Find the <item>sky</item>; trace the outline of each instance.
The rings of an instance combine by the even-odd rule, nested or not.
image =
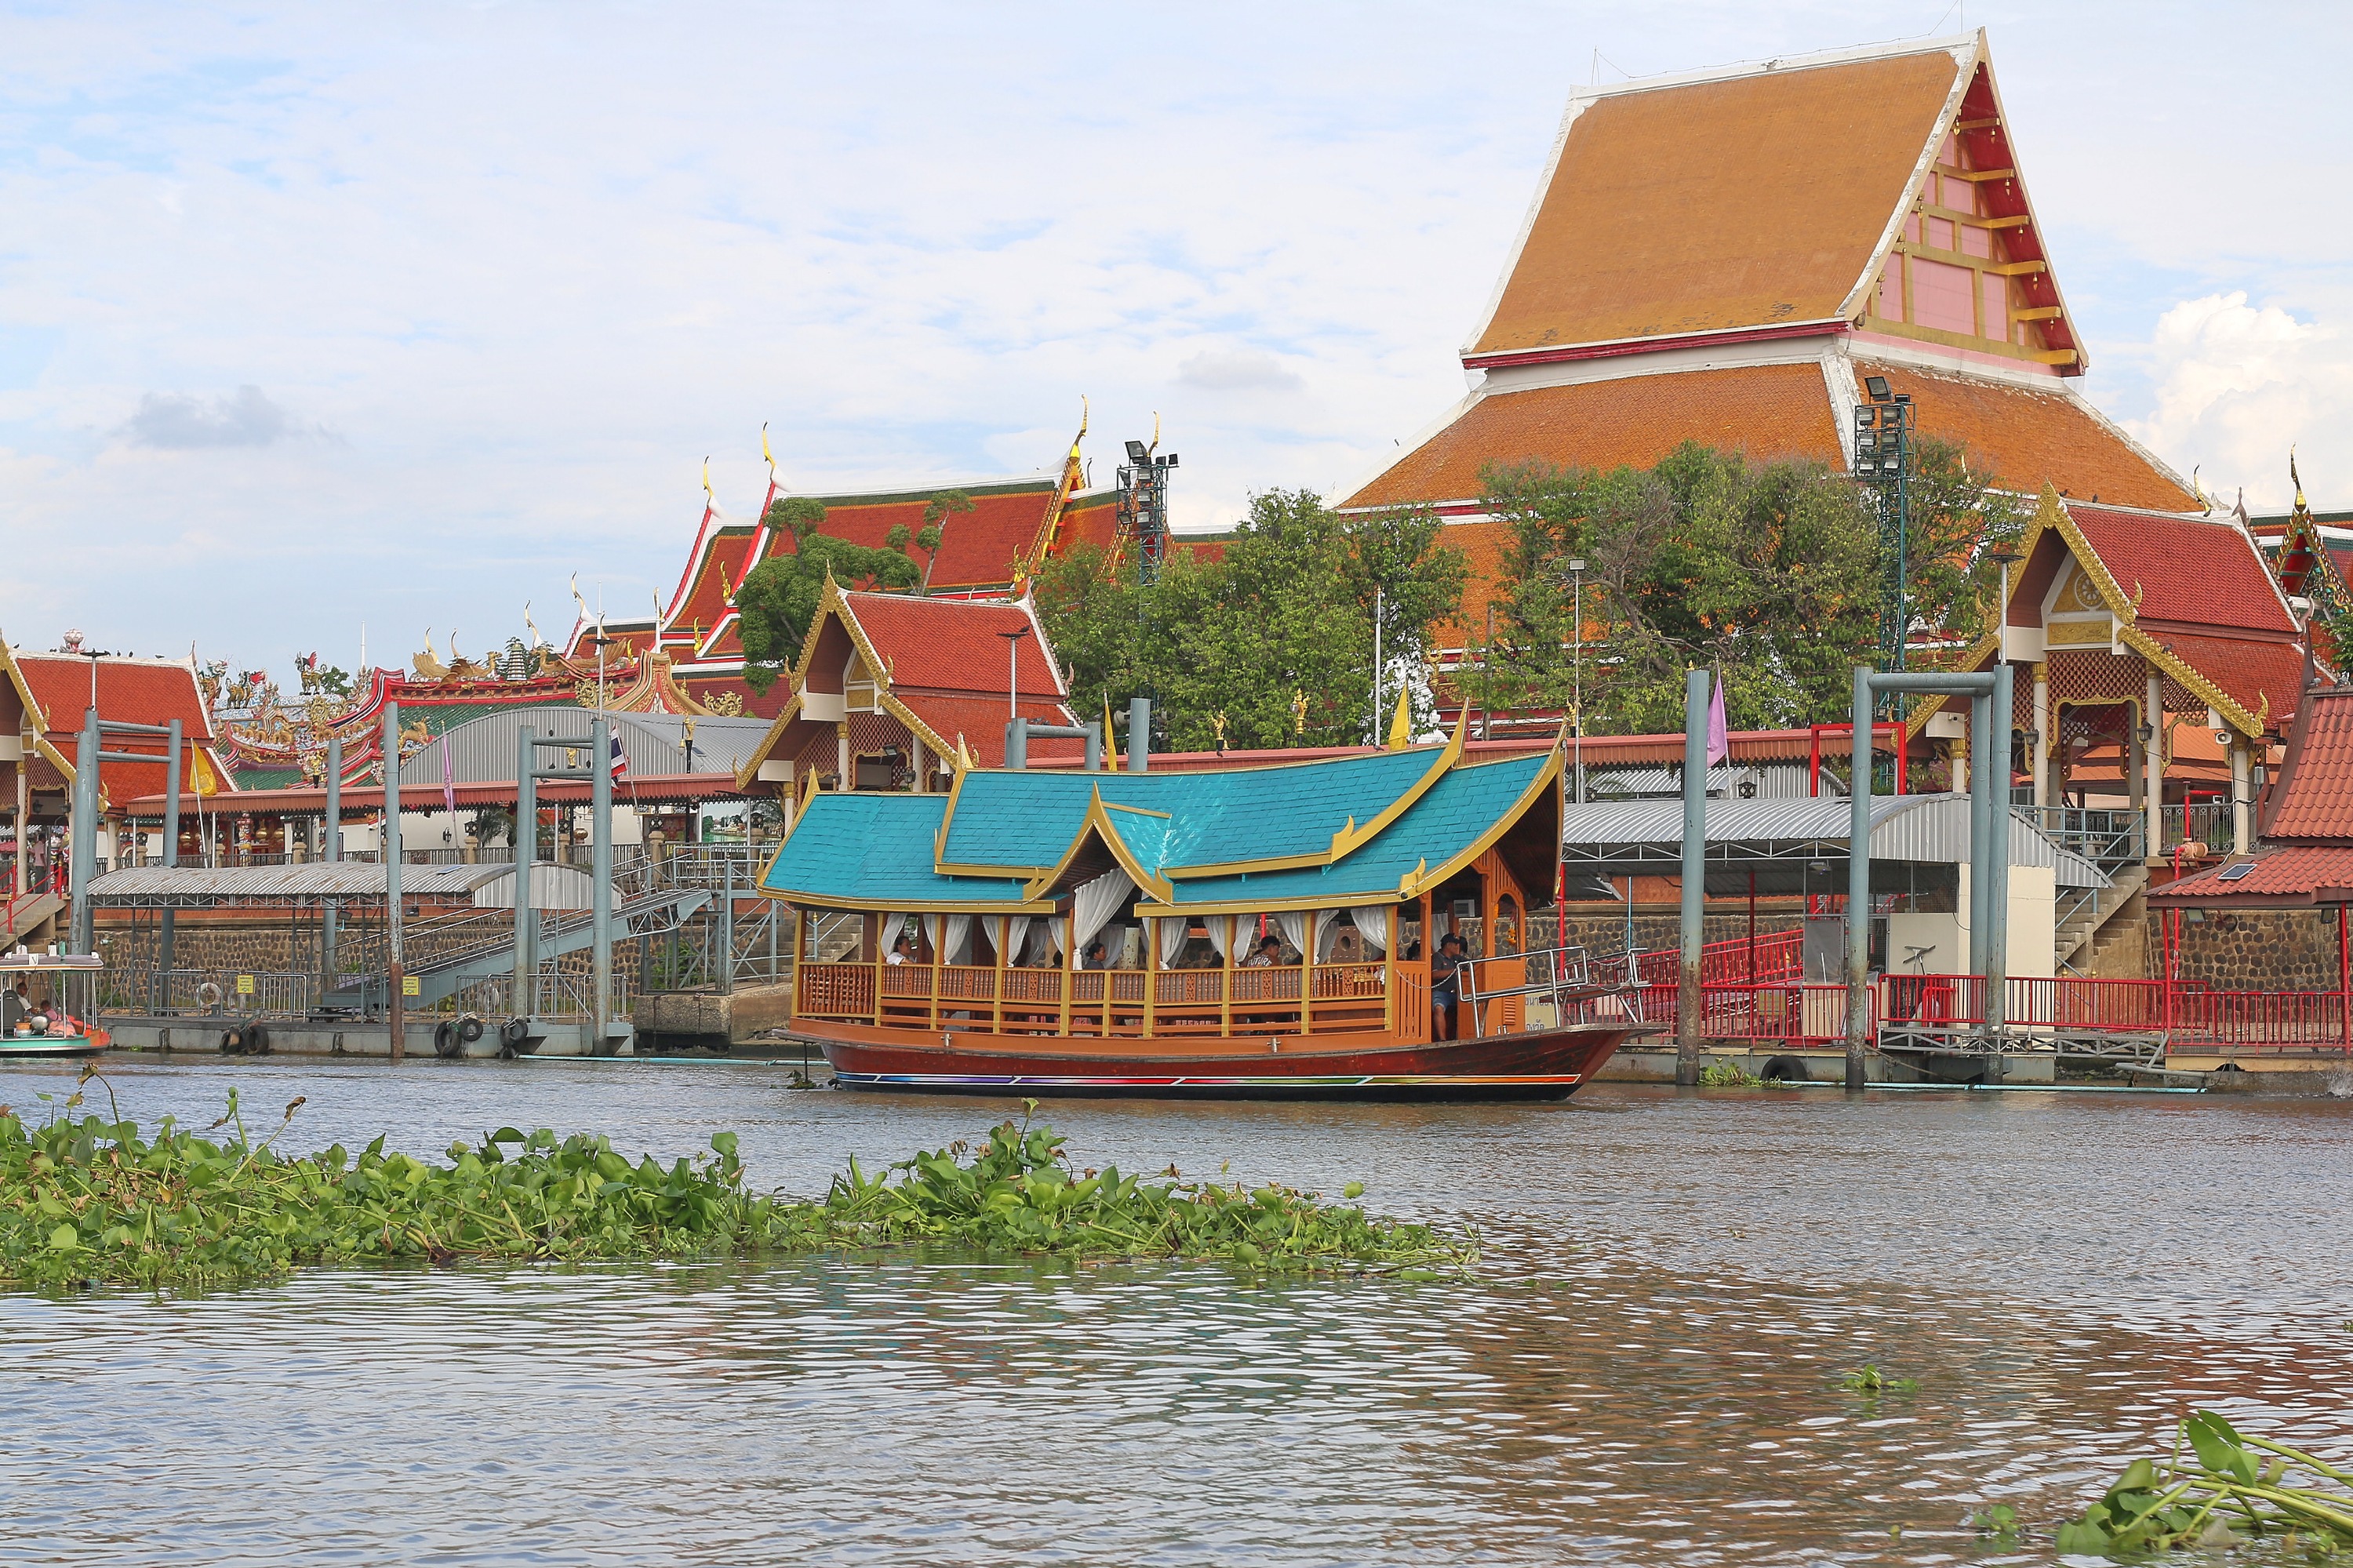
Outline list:
[[[1180,529],[1229,525],[1264,488],[1343,493],[1464,391],[1457,353],[1494,285],[1573,85],[1983,26],[2054,267],[2094,361],[2083,389],[2173,465],[2260,509],[2284,505],[2291,442],[2316,506],[2353,507],[2353,207],[2340,199],[2353,8],[2315,5],[1800,3],[1074,5],[25,5],[0,7],[0,636],[46,648],[77,627],[97,646],[290,672],[300,652],[341,667],[406,662],[426,637],[475,657],[533,621],[555,637],[572,623],[571,577],[612,615],[642,615],[673,588],[702,514],[704,458],[722,510],[748,518],[765,494],[764,421],[786,485],[803,491],[1020,473],[1057,465],[1089,399],[1094,480],[1108,482],[1123,439],[1160,429],[1183,460],[1171,506]]]

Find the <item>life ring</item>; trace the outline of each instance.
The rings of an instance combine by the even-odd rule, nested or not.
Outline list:
[[[214,982],[206,981],[200,984],[196,991],[196,999],[200,1006],[210,1010],[218,1008],[225,998],[221,986]]]
[[[462,1048],[457,1025],[454,1022],[445,1021],[437,1025],[433,1036],[436,1057],[449,1059],[457,1056]]]
[[[483,1022],[477,1016],[469,1013],[459,1021],[457,1026],[459,1038],[464,1043],[470,1044],[479,1040],[484,1033]]]

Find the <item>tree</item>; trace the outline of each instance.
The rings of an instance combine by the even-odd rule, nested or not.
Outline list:
[[[828,577],[848,588],[902,590],[917,587],[923,574],[905,549],[909,539],[903,525],[893,529],[885,547],[866,546],[821,532],[827,510],[813,498],[793,497],[775,502],[767,514],[771,526],[789,533],[795,542],[793,553],[770,556],[746,575],[735,596],[747,685],[765,694],[780,675],[789,673],[819,606]]]
[[[1182,750],[1356,744],[1380,727],[1370,711],[1372,620],[1378,588],[1386,651],[1406,661],[1426,657],[1432,627],[1458,606],[1465,570],[1460,553],[1440,545],[1434,515],[1399,513],[1343,517],[1309,491],[1271,491],[1251,496],[1249,517],[1227,538],[1217,560],[1178,545],[1168,553],[1156,583],[1143,587],[1105,551],[1083,546],[1045,564],[1036,578],[1036,602],[1057,651],[1073,668],[1075,702],[1083,714],[1148,694],[1166,723],[1167,744]]]
[[[1853,483],[1821,465],[1793,461],[1763,464],[1687,442],[1650,470],[1559,470],[1542,465],[1491,470],[1485,477],[1489,509],[1514,527],[1494,646],[1464,684],[1473,697],[1495,706],[1567,705],[1577,644],[1569,558],[1584,557],[1584,683],[1587,733],[1672,731],[1681,728],[1684,670],[1712,664],[1724,673],[1728,720],[1736,727],[1785,727],[1837,717],[1847,706],[1852,664],[1874,648],[1880,588],[1876,514]]]
[[[1967,451],[1957,442],[1922,437],[1915,443],[1907,552],[1907,601],[1913,632],[1942,630],[1958,652],[1989,630],[2000,588],[2000,572],[1992,556],[2015,545],[2023,533],[2031,509],[2018,495],[1995,487],[2000,482],[1992,473],[1971,468]]]
[[[914,542],[926,551],[926,558],[923,570],[921,591],[926,598],[930,591],[933,570],[936,565],[946,519],[953,515],[970,513],[976,510],[976,504],[965,491],[952,490],[934,496],[925,506],[922,515],[923,526],[914,536]]]

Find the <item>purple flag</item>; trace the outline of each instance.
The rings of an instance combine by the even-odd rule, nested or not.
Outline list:
[[[1729,759],[1728,727],[1725,709],[1723,680],[1720,673],[1714,682],[1708,715],[1705,755],[1707,765],[1711,767]]]
[[[441,747],[444,776],[444,789],[445,808],[454,819],[456,804],[448,743],[445,736]]]

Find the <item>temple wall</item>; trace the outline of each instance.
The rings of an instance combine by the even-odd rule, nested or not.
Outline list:
[[[2191,911],[2181,922],[2179,972],[2181,980],[2227,991],[2336,991],[2340,983],[2338,927],[2333,911]]]

